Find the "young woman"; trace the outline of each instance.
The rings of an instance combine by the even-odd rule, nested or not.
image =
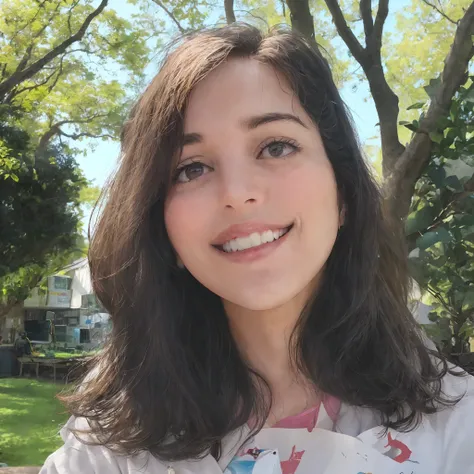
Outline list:
[[[99,473],[206,474],[250,472],[268,474],[397,474],[474,473],[474,408],[472,379],[449,368],[444,358],[428,350],[407,305],[407,273],[403,247],[382,216],[380,193],[366,166],[345,109],[325,59],[302,38],[281,28],[266,35],[245,24],[192,34],[167,55],[161,69],[134,108],[123,130],[121,165],[106,194],[107,201],[90,247],[90,262],[95,291],[113,318],[112,338],[78,391],[66,400],[73,417],[61,432],[66,445],[47,459],[41,474]]]

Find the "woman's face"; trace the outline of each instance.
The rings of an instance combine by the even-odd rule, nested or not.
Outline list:
[[[270,67],[252,59],[232,59],[219,67],[198,84],[189,99],[184,122],[185,144],[179,160],[175,183],[168,196],[165,208],[165,221],[171,243],[186,268],[201,283],[228,303],[253,310],[273,309],[314,290],[325,263],[333,247],[340,223],[337,188],[333,171],[324,149],[319,132],[284,79]]]

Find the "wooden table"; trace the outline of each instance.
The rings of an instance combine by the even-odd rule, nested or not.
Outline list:
[[[20,370],[19,375],[21,378],[23,371],[23,366],[26,365],[35,365],[36,376],[38,379],[39,371],[39,358],[37,358],[29,356],[24,356],[22,357],[18,357],[18,360],[20,364]]]
[[[74,365],[75,361],[77,364],[77,357],[76,360],[72,359],[57,359],[59,358],[48,359],[44,358],[40,363],[40,365],[53,368],[53,378],[56,383],[56,368],[64,368],[68,369]],[[68,384],[69,369],[66,375],[65,383]]]
[[[56,380],[56,370],[66,368],[67,370],[85,358],[79,357],[65,359],[57,358],[36,357],[28,356],[25,356],[18,358],[20,363],[20,376],[22,376],[23,370],[23,365],[35,365],[37,379],[39,375],[39,366],[49,367],[53,367],[53,375],[54,383]],[[68,383],[69,371],[67,373],[65,382]]]

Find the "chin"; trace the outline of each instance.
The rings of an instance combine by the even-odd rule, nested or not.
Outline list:
[[[285,292],[278,288],[270,289],[266,287],[264,292],[254,287],[250,291],[241,290],[238,294],[228,295],[223,298],[232,304],[251,311],[267,311],[276,309],[291,301],[298,292],[289,292],[287,287]]]

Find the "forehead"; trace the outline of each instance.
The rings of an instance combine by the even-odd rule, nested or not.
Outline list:
[[[214,126],[234,120],[239,122],[246,117],[272,112],[291,113],[298,115],[302,118],[306,115],[302,107],[286,79],[272,67],[250,58],[232,58],[218,67],[197,85],[190,95],[185,115],[184,127],[186,132],[195,131],[208,125]]]

